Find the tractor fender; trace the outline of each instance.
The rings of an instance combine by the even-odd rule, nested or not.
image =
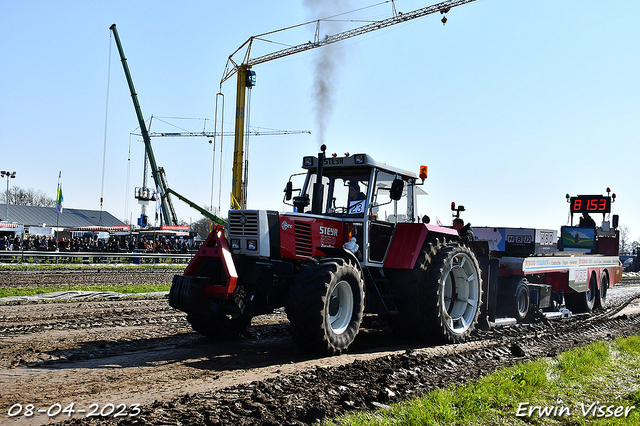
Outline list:
[[[391,243],[388,250],[384,265],[385,268],[404,269],[413,269],[417,261],[428,235],[431,240],[435,241],[436,237],[442,240],[460,240],[457,231],[453,229],[434,225],[419,223],[399,223],[396,227]]]
[[[362,267],[359,260],[357,258],[354,253],[341,247],[335,247],[337,248],[329,247],[318,248],[328,257],[338,257],[350,260],[357,269],[362,273]]]

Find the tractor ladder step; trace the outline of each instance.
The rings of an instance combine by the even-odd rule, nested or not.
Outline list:
[[[373,294],[378,296],[380,307],[382,311],[381,313],[394,315],[399,313],[399,312],[395,304],[395,298],[391,293],[389,287],[389,280],[384,275],[382,271],[377,269],[371,269],[366,267],[364,268],[365,276],[365,280],[370,288],[373,289]]]

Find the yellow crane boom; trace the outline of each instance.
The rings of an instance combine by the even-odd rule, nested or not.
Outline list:
[[[238,74],[237,81],[235,129],[234,156],[232,175],[232,187],[231,204],[232,208],[246,208],[246,200],[243,194],[243,180],[242,168],[243,164],[245,104],[246,88],[255,84],[255,73],[249,69],[259,64],[313,49],[405,22],[439,12],[444,15],[454,7],[470,3],[476,0],[450,0],[405,13],[394,12],[392,17],[332,35],[328,35],[321,38],[317,29],[314,40],[276,51],[251,59],[250,55],[253,42],[267,35],[281,31],[313,23],[319,24],[321,20],[313,21],[251,37],[229,56],[221,81],[220,86],[234,74]],[[244,48],[247,48],[240,64],[233,57]],[[444,17],[443,23],[447,21]]]

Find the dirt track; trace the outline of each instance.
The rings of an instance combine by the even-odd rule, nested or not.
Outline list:
[[[476,340],[460,345],[426,347],[397,342],[387,328],[373,317],[367,317],[362,331],[348,354],[337,357],[312,359],[301,353],[291,341],[284,312],[253,319],[251,328],[242,338],[231,342],[212,342],[192,332],[183,314],[169,307],[165,298],[10,304],[0,305],[0,424],[41,424],[68,419],[63,413],[53,417],[48,416],[75,402],[73,424],[99,421],[114,424],[306,424],[355,409],[373,409],[449,383],[458,383],[523,359],[548,355],[593,341],[640,333],[640,321],[634,299],[640,295],[640,280],[627,280],[609,292],[607,313],[523,326],[503,327],[475,334]],[[91,409],[108,413],[112,408],[109,404],[116,406],[116,413],[138,415],[121,417],[111,414],[100,419],[87,417]],[[31,418],[24,415],[28,404],[34,404],[36,412]],[[630,303],[626,310],[612,320],[613,313]],[[64,276],[82,279],[89,277],[84,273]],[[111,276],[110,280],[123,281],[123,277]],[[132,276],[131,281],[150,279]],[[166,271],[169,281],[174,272]]]

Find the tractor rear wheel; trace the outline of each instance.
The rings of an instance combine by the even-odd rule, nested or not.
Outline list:
[[[479,264],[473,252],[466,246],[453,242],[443,247],[434,258],[427,272],[426,281],[421,299],[423,310],[424,325],[436,341],[447,343],[456,343],[464,341],[474,329],[478,319],[482,297],[482,282]]]
[[[217,314],[205,315],[194,313],[188,313],[187,320],[195,331],[210,338],[217,339],[230,339],[236,337],[241,333],[245,331],[250,324],[251,320],[250,316],[242,314],[228,315]]]
[[[435,243],[424,248],[414,269],[410,271],[389,271],[392,278],[392,287],[399,313],[388,318],[393,331],[403,337],[408,337],[423,341],[433,341],[445,343],[457,343],[465,340],[474,329],[479,317],[482,294],[482,282],[479,265],[473,252],[467,247],[456,242]]]
[[[425,244],[419,256],[413,269],[385,269],[385,274],[390,281],[391,290],[398,313],[388,315],[388,324],[396,336],[403,339],[424,341],[430,338],[423,328],[417,326],[422,323],[420,294],[428,268],[433,258],[444,245],[438,240],[434,243]]]
[[[290,329],[294,342],[307,352],[322,355],[335,355],[347,350],[357,335],[362,320],[364,309],[364,283],[361,273],[350,261],[340,258],[326,258],[319,260],[312,259],[302,267],[291,290],[291,295],[287,308],[287,313],[290,323]]]

